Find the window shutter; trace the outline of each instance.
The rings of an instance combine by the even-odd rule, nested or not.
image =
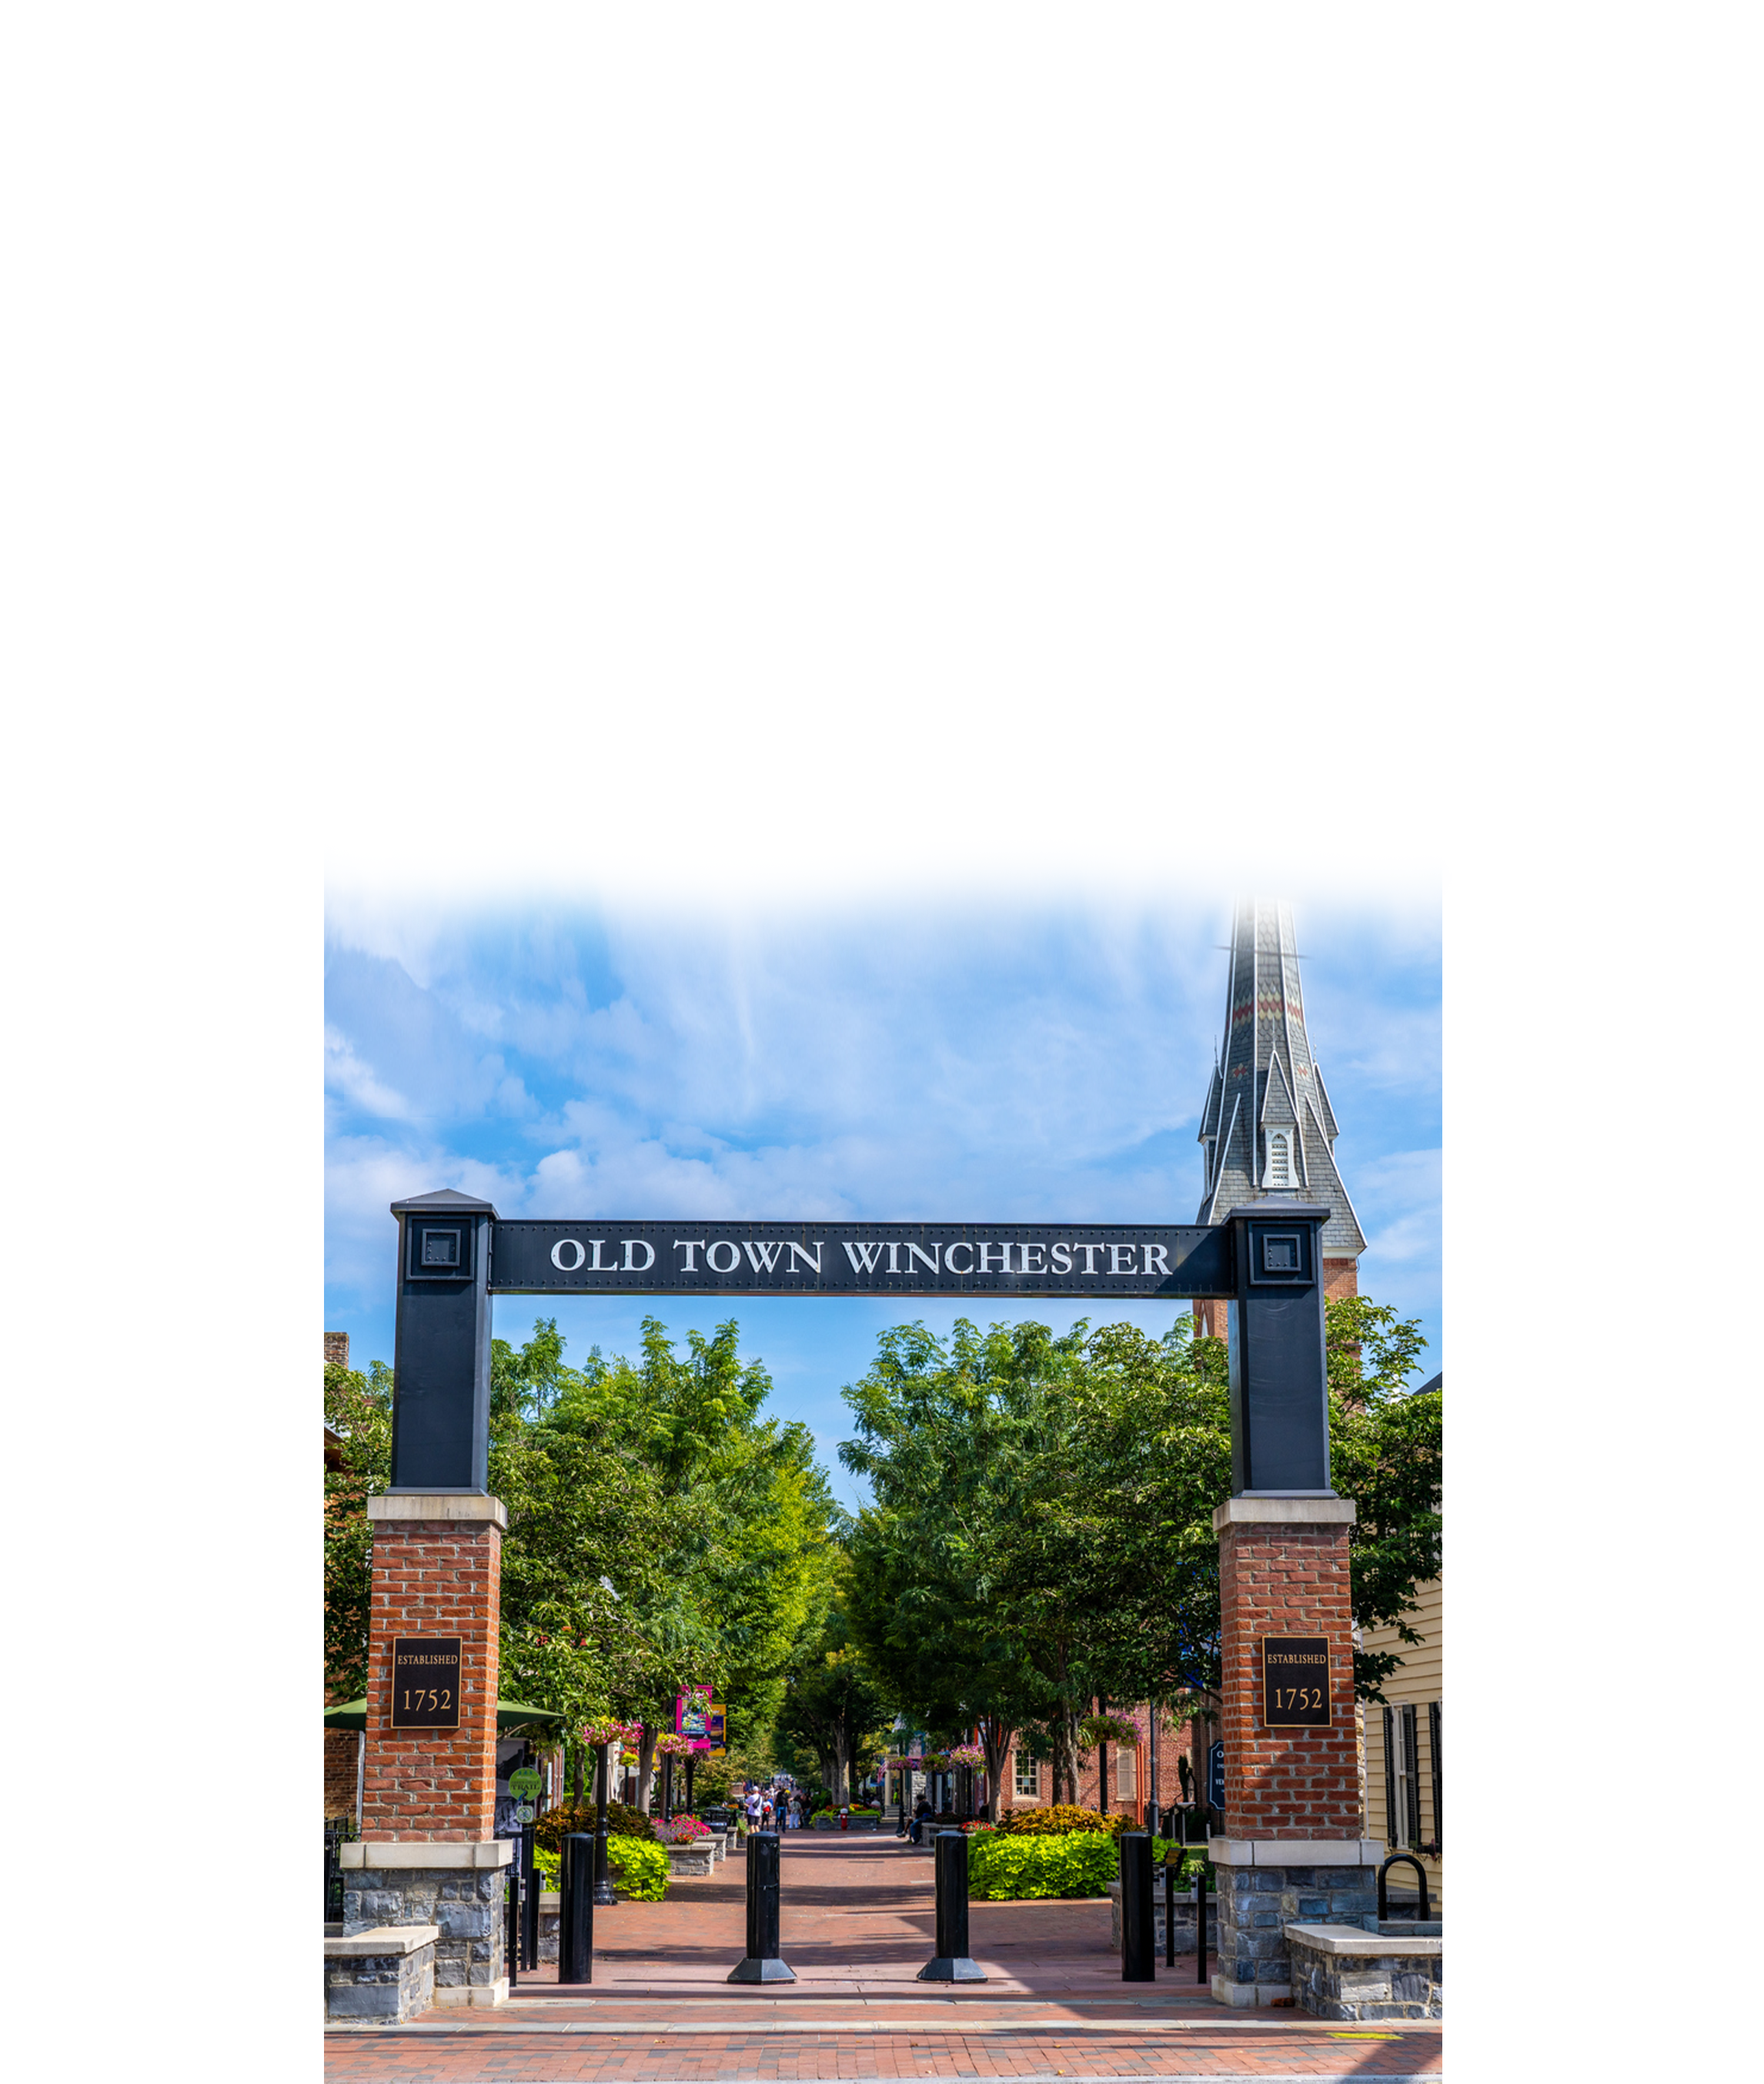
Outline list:
[[[1397,1787],[1395,1763],[1395,1748],[1398,1740],[1395,1709],[1387,1705],[1383,1709],[1384,1766],[1386,1832],[1387,1843],[1394,1847],[1399,1843],[1397,1818]]]
[[[1432,1834],[1434,1844],[1443,1849],[1443,1828],[1441,1817],[1441,1726],[1442,1703],[1435,1701],[1428,1705],[1430,1743],[1431,1788],[1432,1807]]]
[[[1413,1848],[1421,1843],[1418,1770],[1418,1722],[1416,1707],[1412,1704],[1405,1704],[1401,1709],[1406,1774],[1405,1802],[1406,1835],[1401,1841],[1406,1847]]]

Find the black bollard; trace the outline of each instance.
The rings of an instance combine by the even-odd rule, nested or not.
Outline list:
[[[795,1980],[794,1973],[780,1957],[780,1840],[777,1832],[750,1831],[746,1843],[747,1910],[747,1955],[725,1979],[731,1983],[766,1983]]]
[[[1142,1983],[1156,1980],[1154,1908],[1151,1836],[1143,1832],[1122,1832],[1119,1840],[1119,1874],[1121,1890],[1122,1980]]]
[[[1181,1855],[1179,1851],[1176,1862],[1165,1861],[1163,1870],[1165,1924],[1165,1966],[1172,1969],[1176,1964],[1176,1929],[1175,1904]]]
[[[505,1964],[509,1993],[512,1995],[517,1989],[520,1934],[521,1875],[518,1863],[505,1872],[504,1937]]]
[[[968,1838],[957,1829],[939,1832],[935,1839],[936,1954],[918,1973],[917,1980],[967,1983],[986,1981],[985,1973],[969,1955]]]
[[[1206,1915],[1206,1883],[1205,1870],[1203,1866],[1196,1874],[1195,1898],[1197,1913],[1197,1981],[1203,1985],[1208,1982],[1207,1963],[1208,1959]]]
[[[593,1883],[595,1840],[588,1833],[573,1832],[563,1836],[562,1850],[558,1983],[568,1984],[588,1984],[592,1982],[594,1900]]]

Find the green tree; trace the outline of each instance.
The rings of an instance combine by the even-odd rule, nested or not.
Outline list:
[[[842,1602],[836,1595],[817,1631],[799,1648],[784,1677],[778,1726],[795,1767],[802,1751],[812,1756],[835,1803],[854,1801],[859,1774],[885,1741],[894,1706],[858,1654]]]

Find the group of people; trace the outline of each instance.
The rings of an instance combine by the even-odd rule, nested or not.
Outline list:
[[[760,1788],[749,1784],[742,1801],[749,1830],[788,1830],[801,1828],[808,1811],[807,1798],[799,1790],[774,1783]]]

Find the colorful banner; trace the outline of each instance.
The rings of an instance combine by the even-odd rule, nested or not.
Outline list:
[[[694,1686],[689,1694],[676,1697],[675,1733],[691,1739],[693,1750],[722,1755],[726,1746],[726,1717],[723,1705],[715,1701],[711,1686]]]

